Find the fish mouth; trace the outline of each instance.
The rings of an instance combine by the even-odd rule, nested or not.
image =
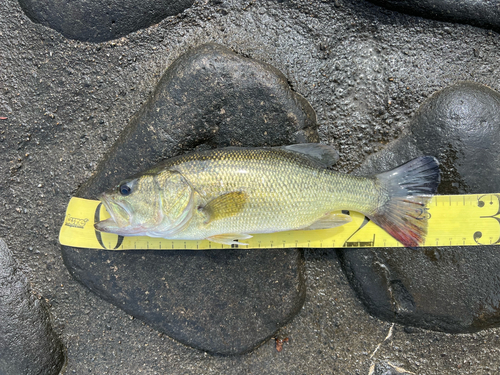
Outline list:
[[[126,206],[122,203],[117,202],[110,196],[105,193],[98,197],[99,199],[105,207],[110,216],[110,218],[100,221],[95,224],[96,229],[107,232],[110,231],[111,227],[117,228],[121,228],[129,226],[131,221],[131,215],[129,211]]]

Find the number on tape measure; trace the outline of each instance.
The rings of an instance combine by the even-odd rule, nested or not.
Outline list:
[[[60,243],[66,246],[112,250],[154,249],[161,250],[190,249],[215,249],[238,248],[244,249],[301,247],[305,248],[338,247],[348,248],[401,247],[402,245],[363,215],[355,212],[343,212],[350,215],[352,219],[350,223],[331,229],[282,232],[255,235],[244,242],[249,246],[236,245],[232,246],[216,244],[206,240],[195,241],[156,239],[145,237],[126,237],[114,234],[99,232],[94,229],[94,224],[110,216],[100,201],[72,198],[68,206],[65,219],[60,232]],[[419,216],[428,220],[428,232],[422,246],[451,246],[500,245],[500,194],[433,196],[427,207],[422,208]]]
[[[496,194],[492,194],[490,199],[490,205],[493,205],[493,197],[495,197],[498,204],[497,212],[493,215],[487,216],[480,216],[481,219],[492,219],[496,220],[499,225],[499,230],[500,228],[500,218],[497,216],[500,215],[500,195]],[[473,236],[474,240],[480,245],[490,245],[488,244],[482,243],[478,240],[481,239],[483,235],[481,231],[476,231]],[[482,195],[477,198],[477,205],[481,208],[485,207],[484,198],[489,195]],[[497,244],[500,243],[500,230],[499,234],[495,242],[492,242],[490,236],[490,244]]]

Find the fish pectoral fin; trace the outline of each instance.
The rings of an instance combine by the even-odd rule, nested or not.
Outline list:
[[[238,242],[238,240],[243,240],[247,239],[252,238],[252,236],[247,234],[242,234],[229,233],[225,234],[221,234],[208,237],[206,239],[213,242],[229,245],[240,245],[247,246],[248,244],[246,243]]]
[[[325,229],[337,227],[348,223],[352,221],[352,219],[349,215],[338,213],[329,213],[324,216],[318,220],[307,227],[301,230],[310,230]]]
[[[207,220],[206,218],[205,225],[212,221],[234,216],[241,212],[248,198],[248,193],[237,191],[233,192],[226,193],[211,200],[203,207],[200,209],[206,214]]]

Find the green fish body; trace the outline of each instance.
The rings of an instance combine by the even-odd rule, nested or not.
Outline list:
[[[426,232],[426,221],[423,208],[426,202],[436,191],[439,181],[439,170],[437,162],[433,157],[418,158],[394,170],[370,177],[358,177],[334,172],[326,167],[333,163],[335,151],[328,146],[316,144],[304,144],[272,148],[228,148],[192,153],[170,159],[141,175],[124,181],[100,197],[112,218],[96,223],[96,230],[124,235],[142,235],[172,239],[191,240],[208,239],[215,242],[230,244],[249,238],[252,234],[296,230],[332,228],[349,222],[350,216],[340,212],[344,210],[360,212],[382,227],[406,246],[418,246]]]

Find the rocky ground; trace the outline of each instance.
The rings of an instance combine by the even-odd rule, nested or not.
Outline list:
[[[332,374],[494,374],[500,372],[500,339],[498,327],[470,333],[444,333],[381,320],[367,312],[367,299],[359,300],[360,287],[353,289],[335,250],[306,250],[299,253],[305,298],[303,308],[274,335],[279,339],[288,339],[279,353],[273,338],[248,353],[227,357],[188,347],[102,299],[74,279],[64,264],[58,234],[69,199],[103,168],[100,163],[131,120],[150,99],[168,66],[188,51],[207,43],[217,43],[241,55],[269,64],[284,74],[291,89],[305,98],[316,112],[319,141],[337,148],[341,157],[334,168],[345,173],[376,167],[389,141],[413,138],[405,152],[412,154],[412,144],[432,153],[429,138],[452,139],[451,127],[435,134],[418,125],[420,105],[435,92],[465,79],[498,90],[500,38],[497,32],[464,24],[437,21],[403,14],[362,1],[199,1],[180,14],[114,40],[95,43],[72,40],[47,27],[31,22],[15,0],[0,3],[0,143],[0,199],[1,205],[0,234],[10,250],[7,261],[0,262],[3,291],[15,282],[47,302],[34,307],[50,313],[52,330],[62,341],[67,359],[66,374],[99,374]],[[488,293],[481,295],[486,307],[482,326],[498,325],[498,279],[493,268],[469,267],[472,258],[436,250],[426,258],[438,259],[437,254],[459,270],[455,276],[463,282],[455,289],[447,289],[440,278],[437,296],[448,302],[446,314],[464,311],[462,295],[480,290],[484,279],[463,271],[473,269],[473,274],[488,274]],[[471,168],[464,170],[462,178],[450,183],[448,193],[477,191],[478,186],[466,179]],[[488,143],[492,131],[475,146],[478,151],[498,149],[496,140]],[[227,331],[227,341],[245,342],[247,331],[237,332]],[[185,146],[180,139],[165,155],[199,146],[200,142]],[[414,279],[429,273],[414,268],[410,270]],[[426,278],[423,289],[433,291],[433,278]],[[488,164],[488,173],[494,176],[497,166]],[[450,140],[451,151],[463,138]],[[490,21],[474,23],[495,28]],[[489,115],[495,130],[500,124]],[[495,104],[497,93],[487,94]],[[411,253],[400,262],[419,256]],[[10,273],[14,263],[20,272]],[[134,160],[134,149],[126,157]],[[487,255],[496,261],[494,252]],[[346,267],[345,254],[340,257]]]

